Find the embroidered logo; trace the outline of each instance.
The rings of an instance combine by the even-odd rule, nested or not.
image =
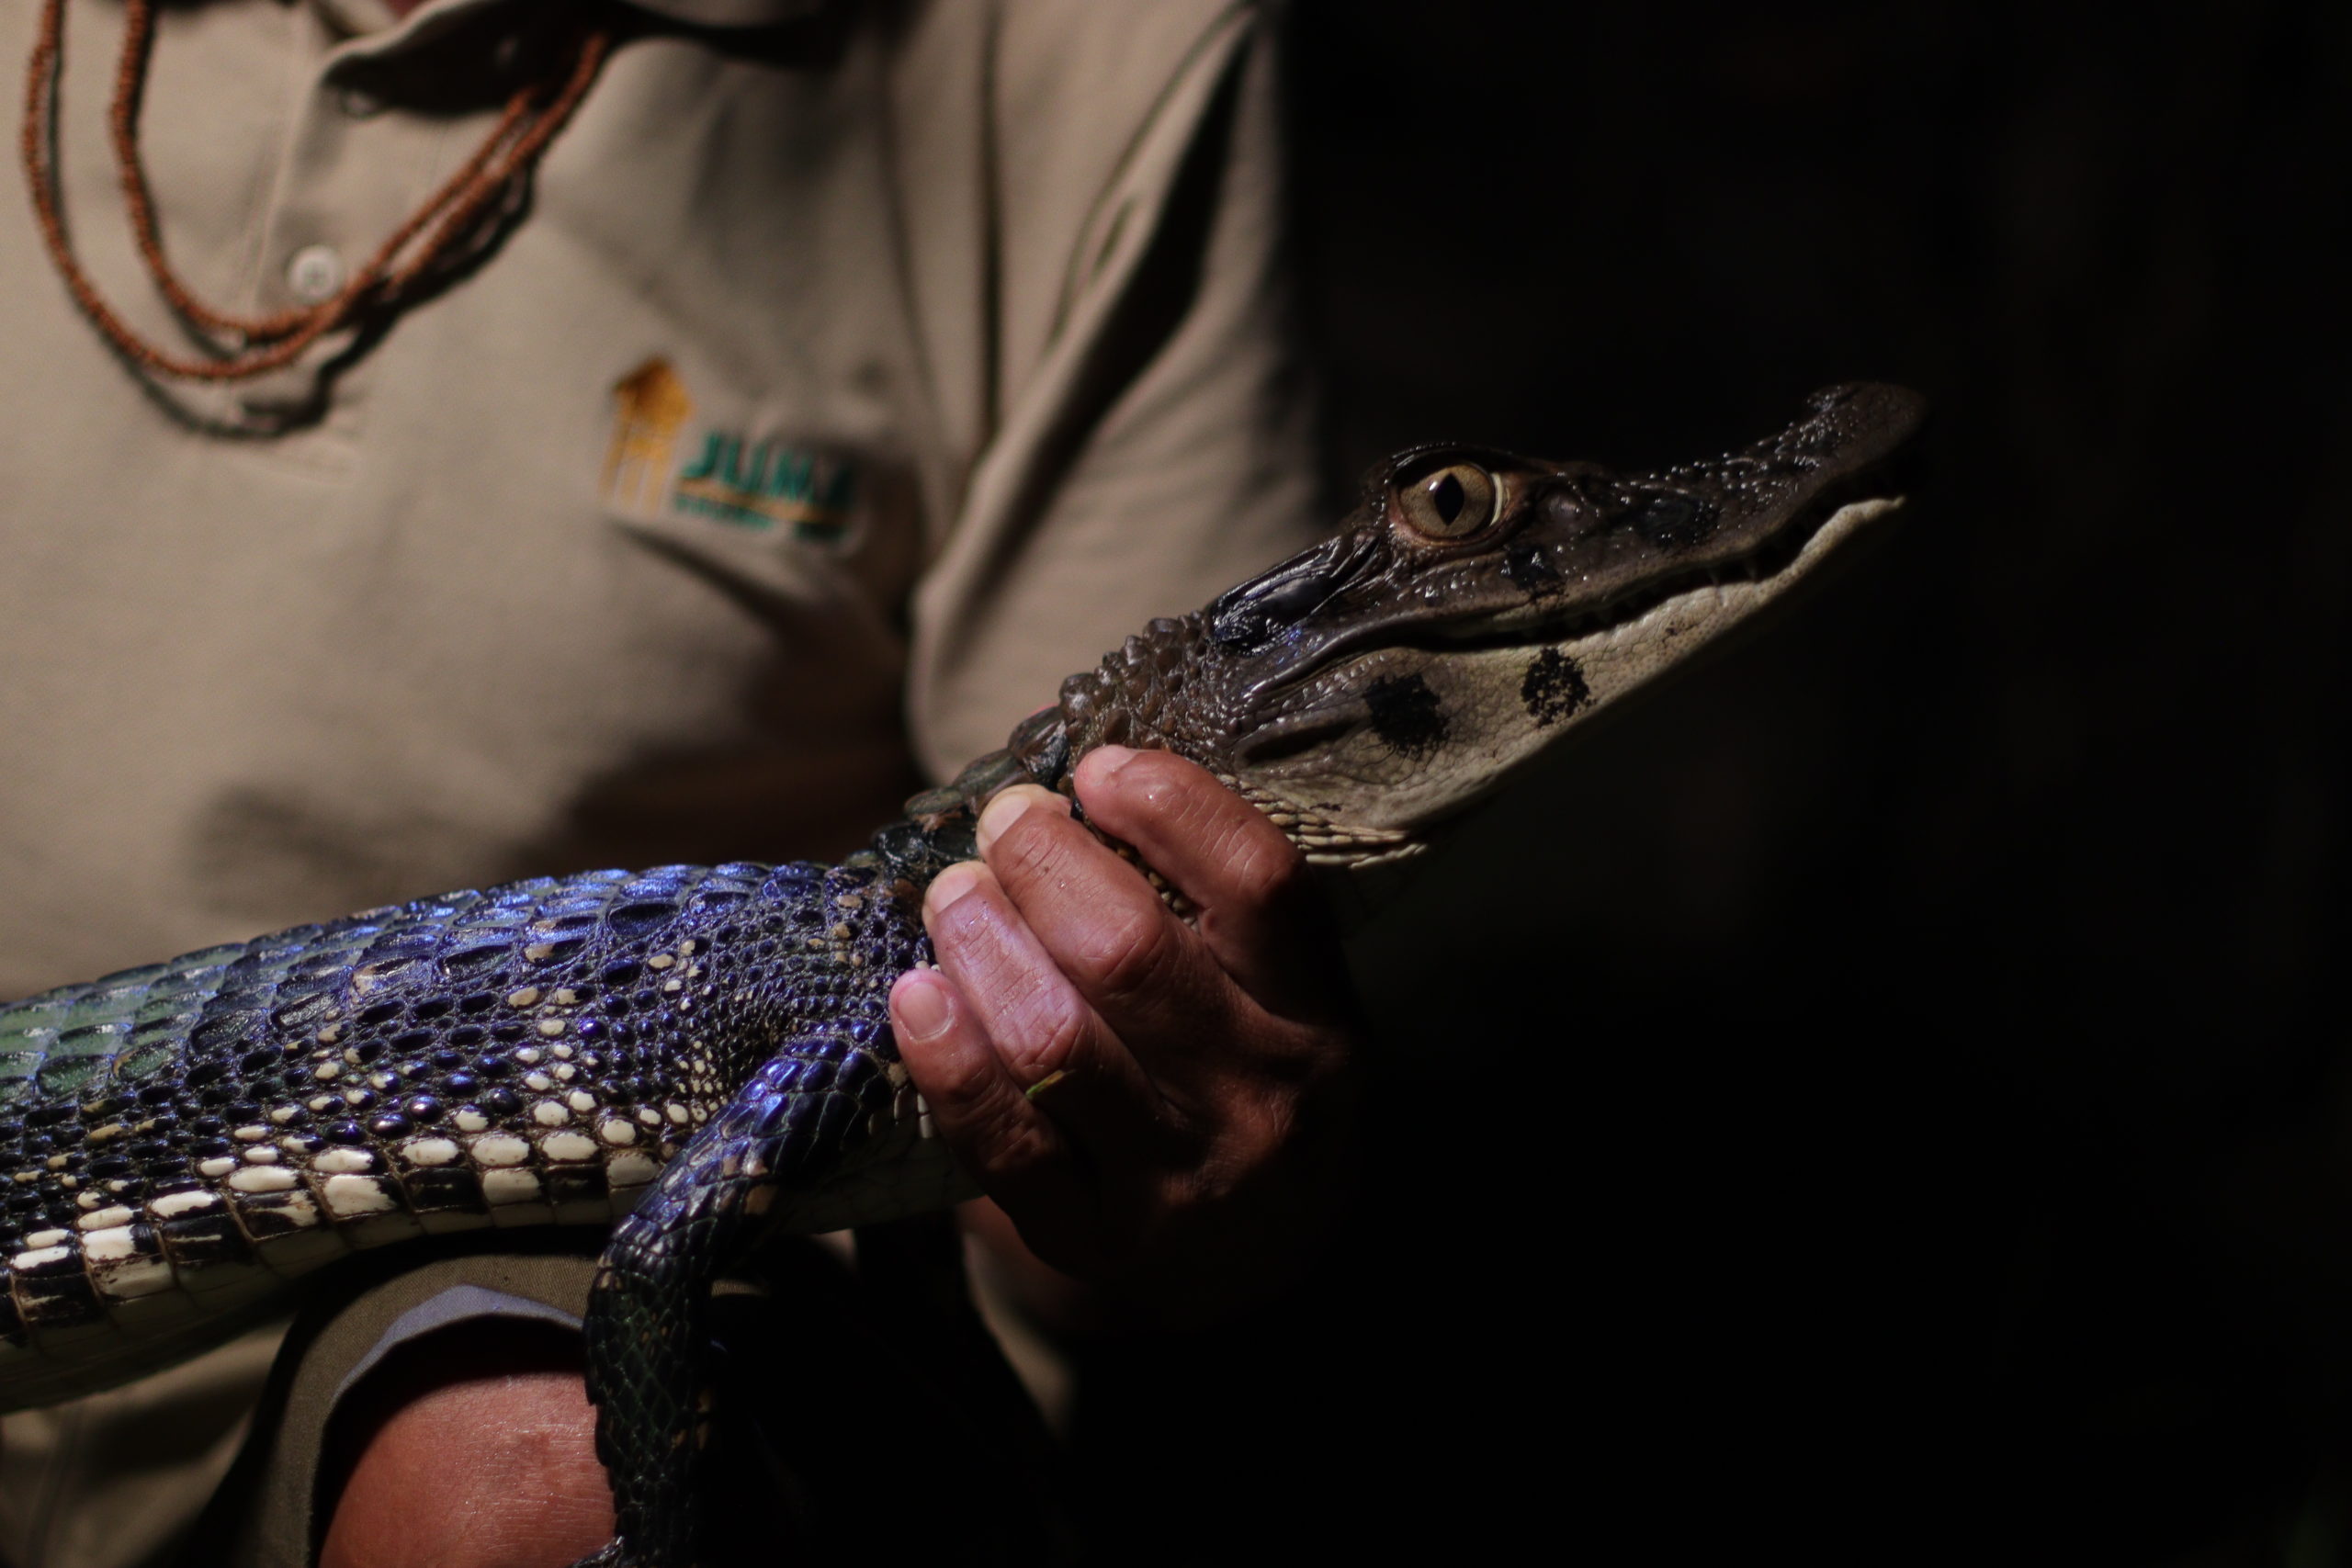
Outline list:
[[[697,405],[668,361],[657,357],[645,362],[614,385],[615,418],[600,485],[606,501],[618,509],[642,514],[667,513],[704,517],[753,531],[787,529],[798,538],[832,542],[848,534],[857,490],[855,467],[842,457],[772,436],[755,439],[741,431],[693,421]]]

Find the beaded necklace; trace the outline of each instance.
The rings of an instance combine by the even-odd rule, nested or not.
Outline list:
[[[63,46],[65,0],[45,0],[28,76],[20,152],[47,252],[82,311],[124,357],[151,373],[197,381],[226,382],[248,379],[290,364],[322,336],[349,322],[365,310],[400,310],[412,285],[451,254],[525,178],[582,99],[612,49],[610,24],[594,20],[578,29],[565,69],[516,89],[483,144],[413,213],[396,229],[332,299],[267,315],[240,316],[214,310],[195,298],[173,269],[165,254],[137,142],[137,121],[153,31],[153,0],[124,0],[125,33],[107,122],[136,249],[157,288],[177,315],[215,348],[209,356],[176,354],[148,340],[119,318],[74,257],[61,218],[55,125]],[[603,8],[582,6],[593,17]]]

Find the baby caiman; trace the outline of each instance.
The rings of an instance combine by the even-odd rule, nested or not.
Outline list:
[[[1069,791],[1076,760],[1105,743],[1176,750],[1260,807],[1315,863],[1350,870],[1399,860],[1540,750],[1777,598],[1856,529],[1901,504],[1887,468],[1920,423],[1921,400],[1899,388],[1858,384],[1817,393],[1796,423],[1736,454],[1643,475],[1457,446],[1420,446],[1378,466],[1340,532],[1185,616],[1154,621],[945,787],[922,795],[846,863],[601,872],[448,894],[184,955],[0,1008],[0,1409],[58,1400],[103,1388],[216,1343],[351,1252],[481,1226],[610,1227],[588,1320],[588,1378],[619,1522],[603,1568],[683,1568],[692,1562],[702,1306],[713,1280],[766,1234],[829,1230],[944,1207],[975,1191],[943,1148],[896,1053],[886,1004],[895,976],[932,959],[919,908],[929,880],[973,851],[978,811],[1015,782]]]

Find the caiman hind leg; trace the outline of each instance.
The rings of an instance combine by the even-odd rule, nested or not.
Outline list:
[[[887,1029],[844,1023],[838,1032],[788,1041],[675,1158],[612,1235],[592,1292],[585,1327],[588,1392],[597,1409],[597,1450],[613,1485],[616,1539],[578,1568],[696,1568],[697,1495],[712,1393],[704,1363],[709,1292],[713,1282],[778,1224],[795,1197],[820,1192],[849,1156],[896,1119],[900,1093]]]

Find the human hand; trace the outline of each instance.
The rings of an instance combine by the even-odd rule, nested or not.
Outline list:
[[[1172,915],[1139,871],[1072,819],[1067,799],[1030,784],[1000,794],[979,820],[980,861],[950,867],[930,887],[924,912],[940,968],[900,976],[890,998],[899,1047],[943,1138],[1043,1260],[1166,1319],[1206,1316],[1289,1280],[1342,1199],[1352,1106],[1347,1066],[1358,1034],[1336,942],[1301,855],[1261,814],[1196,765],[1167,752],[1102,748],[1080,760],[1075,783],[1090,820],[1134,848],[1197,908],[1197,930]]]

